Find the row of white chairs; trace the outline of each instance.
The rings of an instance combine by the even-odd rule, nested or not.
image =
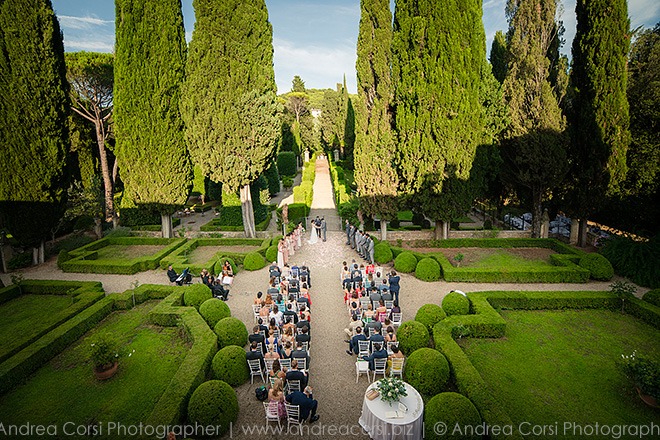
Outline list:
[[[375,381],[378,375],[382,375],[384,379],[387,374],[387,358],[374,359],[374,370],[370,371],[368,362],[363,360],[356,361],[356,383],[358,383],[360,375],[365,374],[369,382]],[[399,376],[402,380],[403,376],[403,371],[405,363],[405,358],[393,358],[391,361],[389,376]],[[371,379],[370,374],[373,374],[373,380]]]

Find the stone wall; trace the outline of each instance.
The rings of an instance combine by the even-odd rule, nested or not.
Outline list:
[[[450,230],[449,238],[531,238],[531,231],[503,230],[498,231],[490,230],[464,231],[460,231]],[[400,239],[404,241],[423,240],[430,240],[434,239],[434,230],[414,231],[394,231],[388,230],[387,235],[388,241],[395,241]]]

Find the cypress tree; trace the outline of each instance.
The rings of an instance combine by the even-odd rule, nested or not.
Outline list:
[[[322,139],[326,146],[331,149],[339,149],[343,155],[343,139],[345,127],[345,118],[342,85],[338,83],[336,90],[329,89],[324,91],[321,107],[322,112],[320,118],[320,122],[322,133]]]
[[[409,0],[396,3],[393,43],[393,74],[395,87],[396,127],[399,138],[398,160],[401,173],[401,187],[411,203],[436,222],[436,238],[447,237],[448,224],[454,216],[462,214],[471,207],[473,194],[468,183],[477,146],[484,138],[485,117],[483,112],[481,83],[488,72],[485,50],[485,35],[482,22],[481,2],[448,1],[441,5],[431,0]]]
[[[381,238],[386,239],[387,220],[392,220],[397,212],[397,193],[398,179],[394,165],[395,149],[395,137],[392,127],[391,105],[393,98],[393,90],[391,70],[392,17],[388,0],[362,0],[361,5],[361,17],[358,36],[356,65],[358,82],[357,117],[354,157],[355,165],[354,179],[357,185],[361,209],[367,215],[381,217]]]
[[[186,49],[180,0],[164,0],[157,2],[142,0],[116,0],[116,16],[115,103],[116,151],[122,180],[124,184],[123,206],[137,205],[157,210],[161,213],[163,237],[172,237],[171,214],[187,200],[192,178],[192,168],[183,138],[183,125],[179,111],[180,89],[183,78]]]
[[[493,74],[500,83],[503,83],[506,76],[507,63],[506,58],[506,40],[502,31],[498,30],[495,35],[491,46],[490,59]]]
[[[520,193],[531,192],[533,208],[533,236],[539,236],[542,207],[551,190],[559,184],[565,173],[566,153],[566,140],[564,134],[565,122],[549,79],[550,73],[550,61],[547,56],[558,28],[555,22],[556,4],[555,0],[508,0],[506,10],[509,21],[509,30],[507,36],[507,75],[503,84],[505,100],[509,108],[510,122],[503,145],[502,152],[505,163],[504,177],[517,187]]]
[[[277,102],[273,65],[272,27],[268,20],[268,12],[264,0],[238,1],[194,0],[196,22],[189,53],[182,111],[186,125],[186,135],[193,160],[212,181],[223,183],[223,191],[234,193],[240,189],[244,229],[248,238],[255,235],[255,221],[249,185],[261,175],[270,164],[278,139],[281,123],[278,117],[280,106]]]
[[[620,184],[626,179],[626,154],[630,140],[628,102],[626,94],[627,82],[627,60],[630,38],[626,0],[578,0],[576,4],[577,27],[572,49],[573,63],[570,80],[574,96],[570,116],[570,130],[572,141],[570,156],[572,164],[569,213],[583,220],[596,210],[605,196],[618,193]],[[584,246],[586,237],[586,223],[582,221],[579,245]]]
[[[58,223],[62,213],[66,185],[66,161],[69,141],[68,136],[68,124],[69,106],[62,36],[50,0],[14,0],[0,2],[0,221],[21,244],[38,247],[33,254],[35,264],[44,260],[43,242]]]

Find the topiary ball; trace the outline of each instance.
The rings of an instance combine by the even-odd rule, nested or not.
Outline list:
[[[194,391],[188,403],[187,416],[189,423],[193,425],[199,424],[200,425],[214,428],[214,436],[220,436],[228,431],[231,423],[237,420],[239,408],[238,401],[236,393],[230,385],[220,380],[212,380],[203,383]]]
[[[425,325],[430,332],[435,324],[443,319],[447,316],[443,309],[439,305],[433,304],[426,304],[421,306],[416,315],[415,320]]]
[[[227,317],[218,321],[214,328],[214,332],[216,333],[218,340],[218,348],[220,349],[227,346],[232,345],[243,347],[247,344],[248,338],[248,333],[247,329],[242,321],[233,317]]]
[[[394,264],[395,269],[399,272],[406,273],[410,273],[414,272],[417,265],[417,260],[411,251],[404,251],[399,254],[396,258]]]
[[[433,258],[428,257],[424,258],[418,262],[415,271],[415,275],[419,280],[430,282],[439,280],[441,276],[441,272],[439,263]]]
[[[603,255],[597,254],[586,254],[579,260],[579,266],[590,271],[592,279],[604,281],[610,280],[614,274],[614,270],[612,264]]]
[[[282,235],[275,235],[277,236],[273,237],[270,243],[271,246],[278,246],[279,242],[283,237]]]
[[[660,289],[654,289],[649,291],[641,298],[645,301],[656,306],[660,307]]]
[[[203,284],[199,283],[200,284],[194,284],[186,287],[184,295],[184,304],[187,306],[193,306],[198,310],[202,303],[209,299],[213,298],[210,288]]]
[[[278,251],[278,246],[276,245],[271,245],[266,251],[265,255],[267,262],[275,262],[277,261]]]
[[[424,396],[430,397],[442,392],[447,384],[450,376],[450,371],[448,362],[445,356],[438,351],[430,348],[421,348],[416,350],[407,358],[404,373],[405,380]]]
[[[223,348],[217,352],[213,359],[212,364],[213,378],[224,381],[233,387],[241,385],[249,380],[250,374],[246,358],[246,353],[242,347],[231,345]]]
[[[390,262],[393,258],[392,252],[388,243],[381,242],[374,246],[374,258],[376,262],[380,264],[384,264]]]
[[[472,432],[477,432],[476,428],[482,424],[482,419],[475,405],[466,397],[460,394],[452,392],[439,393],[429,400],[425,408],[424,418],[425,434],[424,438],[428,440],[443,439],[481,439],[481,435],[470,435],[470,429],[464,429],[464,427],[473,427]],[[445,426],[450,427],[461,426],[460,434],[452,429],[448,429],[442,436],[434,428],[437,423],[441,423]]]
[[[217,323],[222,319],[231,316],[231,312],[229,306],[223,301],[217,298],[212,298],[203,302],[199,308],[199,312],[208,324],[210,328],[214,328]]]
[[[451,292],[443,298],[442,307],[444,311],[448,316],[455,315],[465,315],[469,314],[470,304],[469,299],[465,296],[457,292]]]
[[[263,256],[257,252],[249,252],[245,257],[243,262],[243,266],[246,270],[253,271],[261,269],[265,267],[266,263]]]
[[[428,346],[429,342],[429,332],[426,326],[420,322],[416,321],[407,321],[402,323],[397,331],[397,338],[400,350],[407,356],[416,350]]]

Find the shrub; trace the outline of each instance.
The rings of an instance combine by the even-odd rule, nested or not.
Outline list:
[[[647,292],[642,298],[645,301],[658,307],[660,307],[660,289],[655,289]]]
[[[237,420],[239,408],[238,401],[236,393],[230,385],[225,382],[218,380],[212,380],[203,383],[194,391],[188,403],[188,419],[189,423],[212,427],[219,427],[218,430],[213,430],[215,435],[220,436],[228,431],[231,423]]]
[[[280,177],[275,163],[272,163],[270,167],[265,171],[265,176],[267,180],[269,193],[271,195],[275,195],[279,193],[280,189]]]
[[[190,286],[186,287],[184,295],[184,304],[187,306],[193,306],[197,309],[207,300],[213,298],[211,290],[206,285],[199,283],[201,284],[194,284]]]
[[[393,256],[392,252],[388,243],[381,242],[374,246],[374,258],[378,264],[383,264],[387,263],[392,260]]]
[[[7,262],[7,266],[9,270],[13,270],[28,267],[32,264],[32,252],[24,252],[15,255]]]
[[[217,298],[211,298],[203,302],[199,308],[199,312],[208,324],[210,328],[214,328],[215,326],[220,320],[231,316],[231,312],[228,305],[223,301]]]
[[[416,350],[428,346],[429,342],[429,332],[426,326],[420,322],[416,321],[407,321],[402,323],[397,332],[397,338],[399,342],[399,347],[404,354],[409,355]]]
[[[405,380],[425,397],[430,397],[442,392],[447,384],[450,376],[450,371],[448,362],[445,356],[438,351],[430,348],[420,348],[412,353],[407,359],[404,374]]]
[[[609,281],[614,275],[614,270],[612,264],[603,256],[599,254],[586,254],[579,260],[579,266],[590,271],[592,279],[605,281]]]
[[[295,176],[297,173],[297,162],[295,152],[285,151],[279,153],[277,157],[277,167],[278,171],[281,176]]]
[[[427,257],[419,261],[416,267],[415,271],[415,275],[419,280],[430,282],[439,280],[441,276],[441,272],[439,263],[435,259]]]
[[[235,345],[243,348],[247,343],[248,339],[248,332],[243,322],[237,318],[231,317],[221,319],[215,326],[214,331],[218,338],[218,348],[222,348],[231,345]]]
[[[607,258],[613,266],[617,274],[628,278],[635,283],[641,286],[656,288],[660,287],[660,271],[657,270],[657,262],[660,258],[660,235],[657,235],[648,241],[635,241],[627,237],[617,237],[606,241],[600,253]]]
[[[244,257],[243,265],[246,270],[253,271],[261,269],[266,265],[264,258],[260,253],[256,252],[250,252]]]
[[[394,265],[395,269],[399,272],[406,273],[410,273],[414,271],[417,265],[417,260],[411,251],[404,251],[399,254],[394,261]]]
[[[233,387],[241,385],[249,379],[250,375],[246,359],[246,353],[242,347],[231,345],[223,348],[217,352],[212,361],[212,369],[214,378],[225,382]]]
[[[415,321],[417,321],[425,325],[430,332],[435,324],[443,319],[447,316],[443,309],[439,305],[433,304],[426,304],[419,308],[415,317]]]
[[[278,246],[276,245],[270,245],[266,251],[265,255],[267,262],[270,262],[277,261],[278,250]]]
[[[58,255],[57,262],[57,267],[61,269],[64,262],[71,260],[74,257],[70,255],[68,251],[64,250],[61,250]]]
[[[442,307],[444,311],[448,316],[455,315],[465,315],[469,314],[470,303],[467,297],[457,292],[451,292],[443,298]]]
[[[466,397],[460,394],[452,392],[436,394],[426,405],[424,417],[425,435],[426,440],[445,439],[481,439],[481,435],[466,435],[470,432],[464,428],[470,426],[475,428],[483,423],[478,410],[472,402]],[[438,421],[449,427],[460,426],[462,432],[454,434],[452,429],[449,429],[445,435],[439,435],[434,431],[434,427]]]
[[[279,235],[275,235],[277,236],[273,237],[270,243],[273,246],[278,246],[279,242],[283,237],[281,234]]]
[[[293,178],[288,176],[283,176],[281,180],[282,182],[282,186],[287,189],[292,187],[294,182]]]

